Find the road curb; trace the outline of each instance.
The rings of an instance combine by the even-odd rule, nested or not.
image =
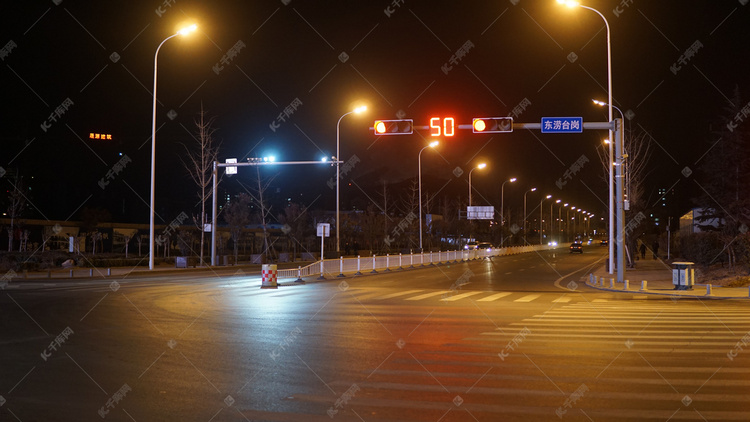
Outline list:
[[[585,281],[585,285],[596,290],[617,293],[642,294],[665,296],[690,298],[697,299],[720,299],[724,300],[729,299],[736,299],[745,300],[750,299],[750,297],[744,296],[720,296],[713,294],[709,295],[691,294],[684,290],[650,290],[614,289],[593,285],[587,281]],[[712,293],[717,290],[712,289]]]

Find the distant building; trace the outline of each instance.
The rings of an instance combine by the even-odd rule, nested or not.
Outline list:
[[[723,220],[716,218],[703,221],[700,221],[700,217],[705,213],[704,208],[695,208],[680,217],[679,234],[684,235],[708,231],[701,228],[701,226],[711,226],[718,229],[723,224]]]

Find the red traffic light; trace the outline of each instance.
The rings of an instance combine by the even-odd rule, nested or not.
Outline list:
[[[474,118],[472,122],[472,129],[474,133],[508,133],[513,131],[513,117],[490,117],[482,118]]]
[[[398,120],[376,120],[374,123],[374,133],[377,135],[390,135],[409,134],[413,133],[413,119],[400,119]]]

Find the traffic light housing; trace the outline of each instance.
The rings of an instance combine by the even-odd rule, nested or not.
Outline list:
[[[472,129],[474,133],[508,133],[513,131],[513,117],[483,117],[481,118],[473,118],[472,125]]]
[[[377,135],[388,135],[413,134],[413,119],[400,119],[398,120],[376,120],[374,123],[374,133]]]

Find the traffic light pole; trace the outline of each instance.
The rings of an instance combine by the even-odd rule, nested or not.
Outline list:
[[[454,127],[463,130],[471,130],[475,133],[507,133],[517,129],[538,130],[549,133],[577,133],[585,129],[592,130],[609,130],[616,142],[615,161],[616,186],[610,185],[610,198],[616,198],[616,210],[609,206],[610,221],[615,220],[615,224],[610,223],[610,238],[617,233],[611,241],[616,249],[616,262],[613,262],[612,246],[610,243],[610,263],[615,263],[617,268],[617,282],[624,282],[624,178],[623,171],[624,131],[622,119],[612,119],[610,110],[610,122],[583,122],[581,117],[561,118],[574,120],[575,124],[580,124],[576,131],[555,131],[543,130],[542,123],[515,123],[511,117],[500,117],[474,118],[472,124],[459,124]],[[375,135],[388,135],[409,134],[417,130],[430,130],[432,126],[421,126],[413,125],[413,119],[404,119],[400,120],[376,120],[373,128]],[[542,118],[543,121],[552,118]],[[616,189],[616,195],[611,191]],[[616,230],[612,229],[616,224]],[[610,264],[610,273],[612,269]]]
[[[217,214],[217,206],[218,168],[223,167],[263,166],[280,165],[294,165],[317,164],[334,164],[338,165],[344,162],[337,159],[333,161],[285,161],[279,162],[253,161],[241,163],[220,163],[216,161],[213,162],[212,181],[212,207],[211,240],[211,266],[218,265],[216,253]]]
[[[614,212],[616,231],[617,235],[614,240],[616,253],[615,261],[617,272],[617,281],[621,283],[624,282],[624,269],[625,265],[624,258],[624,242],[625,238],[624,223],[624,173],[623,175],[624,131],[623,120],[619,118],[609,122],[583,122],[583,129],[598,130],[608,130],[613,131],[615,142],[615,176],[616,182],[614,185],[616,201],[615,210],[610,210],[610,214]],[[519,123],[513,122],[513,129],[541,130],[541,123]],[[458,125],[459,129],[471,129],[470,125]]]

